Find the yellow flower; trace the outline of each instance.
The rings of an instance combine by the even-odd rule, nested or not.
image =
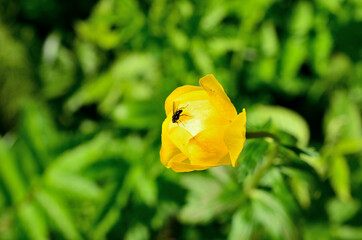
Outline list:
[[[167,117],[163,123],[162,128],[162,145],[160,153],[161,161],[164,166],[168,168],[172,168],[175,172],[187,172],[197,170],[202,170],[221,165],[231,165],[236,166],[238,157],[242,150],[245,142],[246,124],[246,114],[244,108],[242,113],[238,114],[235,108],[226,94],[223,88],[213,75],[209,74],[199,80],[201,87],[186,85],[175,89],[167,98],[165,104],[165,109]]]

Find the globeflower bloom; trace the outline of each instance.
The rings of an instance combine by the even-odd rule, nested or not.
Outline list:
[[[179,87],[172,92],[167,98],[165,104],[165,109],[167,117],[164,121],[162,127],[162,145],[160,153],[160,158],[162,163],[165,167],[170,168],[176,172],[187,172],[197,170],[202,170],[221,165],[231,165],[235,167],[239,156],[243,148],[245,142],[246,126],[246,117],[245,108],[239,115],[222,87],[212,74],[209,74],[199,80],[200,86],[193,86],[187,85]]]

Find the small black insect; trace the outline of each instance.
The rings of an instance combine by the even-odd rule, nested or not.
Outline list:
[[[179,120],[180,116],[180,114],[181,114],[183,110],[178,110],[175,112],[174,113],[172,117],[172,122],[175,123]]]
[[[185,108],[185,107],[178,109],[175,110],[175,102],[173,102],[173,112],[172,121],[173,123],[177,123],[182,115],[186,115],[187,116],[186,114],[180,114],[184,111],[181,109]]]

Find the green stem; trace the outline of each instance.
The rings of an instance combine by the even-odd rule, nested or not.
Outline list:
[[[246,137],[247,139],[258,138],[267,138],[265,137],[273,139],[276,143],[279,143],[280,142],[278,137],[275,135],[269,132],[263,131],[257,131],[253,132],[246,132]]]
[[[262,131],[258,131],[260,132],[250,132],[246,133],[246,137],[247,139],[258,138],[266,138],[264,137],[270,138],[274,140],[275,144],[273,144],[273,148],[266,158],[266,159],[263,164],[257,167],[253,175],[245,182],[244,187],[244,191],[248,196],[254,188],[256,188],[260,180],[272,165],[275,158],[277,156],[278,150],[279,139],[273,134],[268,132]]]

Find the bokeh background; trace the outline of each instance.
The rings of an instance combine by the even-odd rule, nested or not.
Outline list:
[[[362,120],[362,0],[321,0],[309,1],[245,0],[239,1],[153,0],[0,0],[0,239],[136,239],[362,239]],[[164,100],[176,87],[187,84],[198,85],[199,78],[212,72],[223,86],[238,111],[246,107],[248,118],[247,130],[267,130],[278,134],[282,140],[296,148],[281,149],[275,161],[252,191],[245,192],[244,185],[271,150],[269,141],[249,139],[240,158],[241,164],[237,169],[227,166],[194,173],[175,173],[163,167],[159,160],[161,125],[164,118]]]

